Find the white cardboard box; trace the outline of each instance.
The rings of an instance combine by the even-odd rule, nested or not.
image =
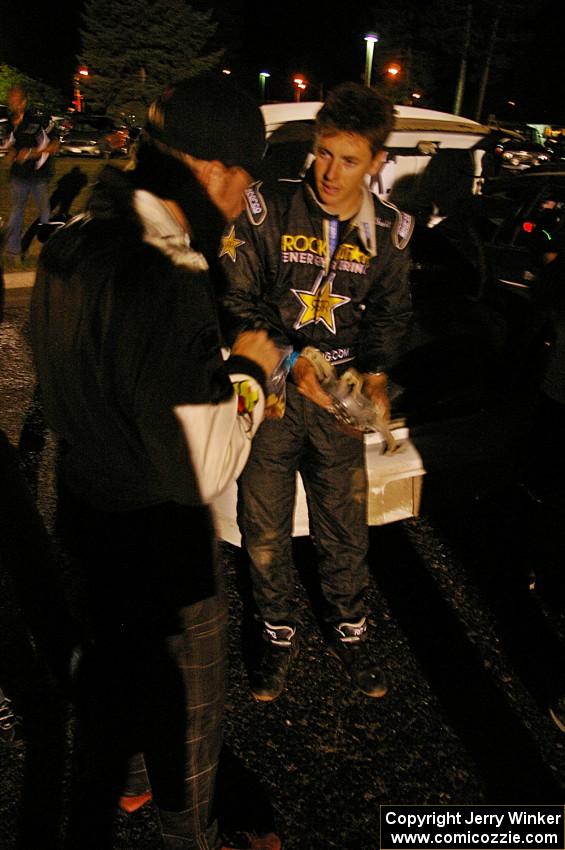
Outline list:
[[[397,428],[392,430],[399,446],[392,454],[385,453],[385,443],[380,434],[365,435],[365,450],[368,484],[368,525],[381,525],[415,516],[419,513],[423,475],[425,474],[421,457],[410,439],[406,428]],[[241,536],[237,522],[236,508],[237,504],[237,485],[234,481],[213,504],[217,536],[225,541],[237,546],[241,546]],[[294,512],[293,536],[305,536],[309,534],[308,512],[305,492],[301,477],[297,473],[297,489]]]

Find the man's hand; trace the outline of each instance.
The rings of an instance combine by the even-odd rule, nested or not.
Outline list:
[[[21,148],[15,155],[15,159],[17,163],[21,164],[31,159],[34,159],[33,155],[33,148]]]
[[[388,393],[388,376],[384,373],[376,374],[363,374],[363,393],[374,403],[383,419],[386,425],[390,420],[390,401]]]
[[[311,361],[305,357],[299,356],[296,361],[292,369],[292,378],[299,392],[307,398],[327,410],[333,403],[331,396],[324,391],[317,378],[315,368]]]
[[[43,148],[38,147],[24,148],[20,149],[15,155],[16,162],[21,163],[28,161],[37,161],[45,154],[52,154],[56,153],[59,147],[59,143],[58,140],[52,140],[48,145]]]
[[[281,351],[270,338],[265,330],[259,330],[255,331],[244,331],[238,335],[231,349],[232,354],[246,357],[256,362],[263,370],[267,380],[268,380],[281,359]]]

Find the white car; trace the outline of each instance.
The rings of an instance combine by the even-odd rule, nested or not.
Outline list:
[[[386,199],[397,181],[407,175],[415,175],[424,170],[434,155],[440,151],[451,150],[471,149],[490,133],[490,128],[467,118],[440,111],[418,107],[395,105],[395,124],[386,146],[389,156],[372,186],[376,193]],[[270,158],[274,160],[273,171],[283,164],[294,168],[299,160],[302,165],[312,142],[314,119],[323,102],[311,102],[263,104],[261,108],[265,122],[268,142],[267,164]],[[476,184],[473,191],[477,193],[480,189],[481,162],[484,150],[473,150],[472,154],[475,165]]]

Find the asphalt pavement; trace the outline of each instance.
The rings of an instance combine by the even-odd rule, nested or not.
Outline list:
[[[231,638],[221,808],[227,826],[255,827],[274,822],[287,850],[377,850],[379,846],[379,804],[562,804],[565,797],[565,738],[548,717],[547,704],[564,682],[565,615],[559,578],[563,549],[562,513],[554,506],[537,504],[520,486],[506,485],[478,498],[450,496],[449,503],[430,503],[420,517],[371,529],[370,570],[371,644],[391,680],[391,690],[383,700],[372,700],[352,691],[337,662],[325,651],[317,620],[315,560],[309,540],[296,541],[296,598],[302,614],[301,651],[291,673],[287,690],[274,704],[256,703],[249,694],[245,669],[248,586],[244,558],[238,548],[220,542],[231,608]],[[0,749],[0,850],[15,850],[20,823],[34,819],[43,835],[36,848],[58,847],[55,837],[68,792],[67,746],[72,732],[72,711],[52,698],[41,672],[30,685],[29,741],[21,750]],[[48,528],[52,520],[54,505],[52,480],[54,445],[32,403],[35,381],[25,329],[29,291],[9,278],[5,321],[0,328],[0,425],[14,445],[21,441],[23,463]],[[0,642],[20,673],[26,663],[25,619],[7,576],[0,573]],[[116,814],[116,850],[158,850],[155,812],[150,804],[133,815]]]

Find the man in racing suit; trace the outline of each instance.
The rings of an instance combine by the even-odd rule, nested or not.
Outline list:
[[[335,89],[316,119],[316,160],[302,181],[280,181],[273,189],[257,184],[246,192],[247,209],[224,236],[220,257],[231,286],[223,302],[237,329],[267,329],[280,345],[292,346],[284,417],[263,421],[239,484],[239,523],[250,558],[253,592],[263,626],[262,656],[250,677],[254,698],[269,701],[281,695],[297,645],[295,616],[291,600],[293,585],[291,539],[296,472],[300,470],[307,494],[312,537],[316,548],[331,650],[346,666],[354,685],[369,696],[382,697],[387,689],[384,674],[371,662],[366,642],[367,616],[364,597],[368,582],[367,562],[366,479],[363,441],[342,430],[328,409],[333,401],[317,380],[312,362],[299,354],[307,346],[318,348],[339,373],[354,365],[363,375],[363,391],[388,417],[387,372],[399,349],[411,311],[406,247],[412,231],[412,219],[372,195],[365,184],[366,175],[376,174],[384,158],[383,146],[392,126],[393,112],[391,103],[364,86],[348,82]]]

